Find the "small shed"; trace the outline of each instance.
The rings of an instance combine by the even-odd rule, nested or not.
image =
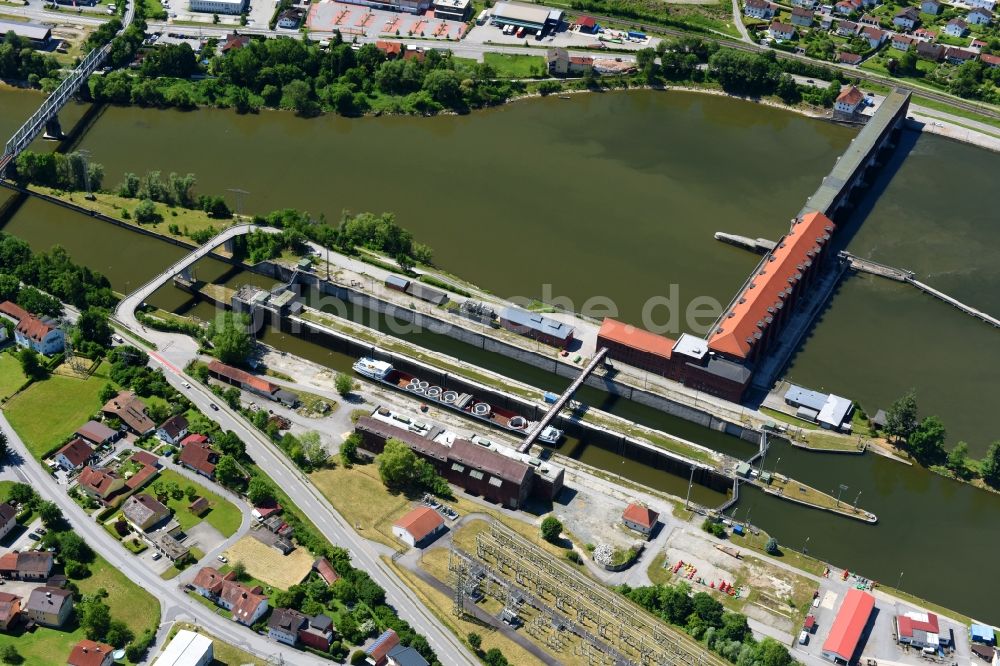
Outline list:
[[[989,626],[973,623],[970,628],[971,636],[973,641],[989,645],[995,645],[996,639],[994,629]]]
[[[736,465],[735,471],[737,475],[746,478],[750,476],[751,466],[745,462],[741,462]]]
[[[200,516],[206,512],[209,509],[210,505],[208,501],[205,497],[197,497],[188,507],[189,512],[196,516]]]
[[[887,424],[887,415],[885,411],[879,408],[876,413],[872,419],[872,423],[876,428],[880,429],[884,429]]]
[[[385,285],[390,289],[405,292],[410,283],[410,281],[400,276],[390,274],[385,281]]]

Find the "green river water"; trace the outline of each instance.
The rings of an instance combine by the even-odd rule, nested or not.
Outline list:
[[[109,107],[81,142],[107,170],[106,184],[114,185],[125,171],[195,172],[203,193],[238,187],[250,191],[244,208],[255,213],[291,205],[336,219],[342,209],[390,211],[421,240],[435,248],[438,264],[503,296],[565,296],[578,308],[593,294],[609,296],[625,319],[641,324],[644,303],[677,287],[680,311],[699,295],[727,301],[757,258],[712,240],[714,230],[776,238],[850,140],[852,131],[773,109],[708,96],[632,92],[520,103],[468,117],[301,120],[279,113],[243,117],[220,111],[181,112]],[[827,491],[844,482],[881,521],[874,528],[747,491],[738,508],[788,546],[800,549],[808,536],[810,553],[893,584],[903,570],[903,588],[987,620],[1000,621],[991,591],[979,581],[1000,545],[1000,534],[988,527],[1000,512],[1000,497],[871,455],[862,457],[813,454],[775,447],[767,459],[781,471]],[[867,277],[850,277],[841,287],[788,371],[791,379],[858,399],[871,411],[915,385],[923,411],[943,417],[953,442],[964,438],[977,455],[1000,434],[991,417],[1000,371],[997,331],[904,285]],[[990,211],[990,176],[1000,172],[1000,156],[933,137],[911,140],[875,188],[881,194],[851,242],[853,253],[914,270],[926,282],[991,313],[1000,312],[1000,270],[990,256],[1000,241],[1000,221]],[[30,200],[3,229],[41,248],[60,242],[80,261],[107,274],[118,289],[128,290],[183,253],[174,246]],[[627,402],[612,402],[595,391],[580,397],[612,412],[736,455],[750,455],[752,446]],[[426,332],[412,340],[486,366],[523,381],[558,391],[566,381]],[[569,441],[562,452],[604,469],[677,493],[687,481],[656,472],[584,443]],[[270,330],[263,341],[343,370],[351,360],[312,343]],[[0,91],[0,128],[13,130],[12,113],[29,113],[36,97]],[[198,277],[238,284],[252,279],[215,263],[199,265]],[[184,295],[169,288],[154,296],[155,303],[173,309],[186,307]],[[698,329],[680,316],[674,331]]]

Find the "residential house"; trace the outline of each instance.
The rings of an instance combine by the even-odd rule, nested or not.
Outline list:
[[[859,19],[859,23],[864,26],[879,27],[880,23],[878,18],[869,14],[865,14]]]
[[[550,73],[558,75],[579,75],[587,72],[593,69],[593,58],[585,56],[570,56],[567,50],[563,48],[550,48],[547,53],[547,60]]]
[[[622,520],[625,526],[643,535],[648,539],[651,535],[658,521],[658,513],[642,505],[635,502],[630,502],[622,514]]]
[[[897,33],[892,35],[891,46],[896,49],[904,52],[908,51],[915,41],[913,38],[902,34]]]
[[[227,36],[226,40],[221,47],[221,53],[225,54],[233,50],[237,50],[246,46],[250,41],[250,37],[246,35],[241,35],[235,32]]]
[[[312,567],[325,582],[329,585],[331,585],[337,581],[340,577],[326,558],[322,556],[315,560]]]
[[[806,9],[797,7],[792,9],[791,19],[791,23],[796,26],[803,27],[810,27],[813,22],[813,11]]]
[[[1000,56],[995,55],[991,54],[980,54],[980,61],[986,66],[995,68],[1000,66]]]
[[[860,55],[848,52],[838,52],[838,61],[843,64],[851,65],[855,66],[861,63],[863,59]]]
[[[142,462],[136,459],[139,454],[132,456],[131,460],[137,462],[141,462],[142,467],[126,479],[125,484],[126,488],[130,491],[135,490],[143,486],[160,471],[156,465]]]
[[[387,662],[388,666],[429,666],[429,664],[415,648],[408,646],[398,645],[387,652]]]
[[[858,24],[852,21],[842,20],[837,23],[836,31],[839,36],[849,37],[855,35],[859,32],[860,28]]]
[[[132,391],[122,391],[103,406],[102,411],[106,418],[113,418],[118,420],[134,433],[141,436],[152,432],[155,428],[155,424],[146,413],[146,405]]]
[[[960,65],[972,60],[975,60],[976,54],[971,51],[954,47],[948,47],[944,53],[944,58],[946,62],[955,65]]]
[[[847,115],[852,115],[862,106],[864,99],[863,93],[854,85],[844,87],[836,99],[834,107],[835,111]]]
[[[170,516],[170,509],[150,495],[145,493],[139,493],[129,497],[126,501],[123,508],[123,514],[127,521],[133,525],[138,531],[146,532],[163,521]]]
[[[819,25],[821,30],[828,31],[832,29],[834,23],[834,19],[832,15],[828,14],[820,14],[819,19]]]
[[[268,609],[268,598],[262,594],[261,586],[248,587],[232,580],[223,582],[222,589],[216,603],[227,610],[231,611],[233,620],[246,626],[253,626]]]
[[[308,618],[303,614],[291,608],[276,608],[272,613],[267,622],[269,638],[293,647],[298,643],[300,630],[308,625]]]
[[[113,429],[98,421],[90,420],[78,429],[75,434],[79,437],[82,438],[94,446],[99,447],[106,444],[110,444],[119,439],[121,433]]]
[[[372,666],[384,666],[388,661],[388,653],[400,644],[399,636],[391,628],[384,632],[365,650],[366,658],[365,662]]]
[[[770,24],[768,31],[771,38],[775,40],[784,41],[794,39],[796,35],[796,28],[792,25],[783,23],[779,21],[775,21]]]
[[[435,510],[425,505],[414,509],[393,523],[392,530],[394,536],[411,547],[426,544],[439,534],[445,530],[444,518]]]
[[[919,12],[916,7],[909,6],[902,9],[896,13],[893,19],[893,25],[900,29],[907,30],[912,30],[920,22]]]
[[[0,539],[4,538],[16,525],[16,518],[17,512],[13,505],[3,501],[0,505]]]
[[[757,19],[764,20],[769,20],[775,16],[775,9],[774,5],[766,0],[746,0],[744,7],[744,12],[746,16]]]
[[[937,33],[933,31],[923,28],[917,28],[913,33],[913,37],[917,39],[925,41],[932,42],[937,38]]]
[[[988,46],[988,42],[978,38],[974,38],[970,44],[970,48],[981,51],[984,48]]]
[[[878,28],[870,27],[865,27],[862,31],[862,36],[868,41],[869,47],[873,49],[877,48],[889,37],[887,32]]]
[[[920,12],[932,15],[937,15],[941,13],[943,6],[939,0],[922,0],[920,7]]]
[[[21,605],[22,599],[20,596],[4,592],[0,592],[0,630],[7,631],[12,628],[17,621],[21,611]]]
[[[114,647],[108,644],[95,642],[88,639],[83,639],[76,644],[73,649],[67,662],[67,666],[112,666],[114,659],[112,655],[114,651]]]
[[[189,424],[186,418],[182,415],[178,414],[170,417],[157,428],[157,435],[160,440],[171,445],[177,445],[188,433],[188,428]]]
[[[210,479],[214,478],[214,471],[219,456],[211,447],[206,437],[202,435],[190,435],[182,441],[182,449],[177,463]]]
[[[983,8],[978,8],[978,7],[971,10],[966,16],[968,23],[975,25],[989,25],[992,21],[993,16],[991,12]]]
[[[71,614],[73,607],[73,592],[67,589],[47,586],[40,586],[32,590],[24,610],[26,617],[37,624],[50,627],[61,627]]]
[[[216,602],[222,590],[224,583],[235,579],[235,573],[231,571],[224,575],[220,574],[214,567],[206,566],[200,569],[193,580],[192,585],[197,593],[206,598]]]
[[[304,13],[301,9],[295,8],[290,8],[280,13],[277,23],[277,27],[285,29],[297,29],[301,23]]]
[[[12,551],[0,556],[0,577],[8,579],[27,581],[45,581],[50,577],[54,562],[54,557],[52,553],[44,551]]]
[[[916,46],[916,52],[918,57],[937,62],[941,60],[944,53],[944,47],[930,42],[919,42]]]
[[[954,37],[962,37],[966,35],[968,31],[968,24],[961,19],[955,18],[948,21],[943,31],[948,35]]]
[[[996,0],[966,0],[966,4],[973,8],[982,8],[992,12],[995,8],[996,4]]]
[[[819,6],[819,0],[792,0],[791,4],[795,7],[800,7],[813,10]]]
[[[78,487],[86,494],[96,499],[105,500],[125,486],[125,480],[115,472],[106,468],[93,467],[86,465],[77,479]]]
[[[298,634],[298,638],[303,645],[323,652],[327,652],[332,644],[334,634],[333,629],[333,624],[331,618],[324,614],[320,614],[310,618],[305,626],[300,628]]]
[[[41,319],[36,317],[11,301],[4,301],[0,306],[0,315],[14,322],[15,326],[15,341],[18,346],[32,349],[37,352],[47,356],[64,351],[65,338],[62,330]]]
[[[382,52],[388,59],[399,57],[402,53],[404,45],[400,42],[384,40],[379,40],[375,42],[376,48]]]
[[[94,454],[94,449],[81,438],[77,437],[59,449],[53,457],[56,464],[62,469],[67,472],[77,471],[89,462]]]
[[[846,16],[850,15],[858,9],[850,0],[839,0],[834,6],[833,11],[838,14]]]

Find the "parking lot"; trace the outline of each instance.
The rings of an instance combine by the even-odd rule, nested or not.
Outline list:
[[[502,26],[489,23],[474,26],[465,38],[466,41],[483,44],[525,45],[541,45],[553,47],[576,48],[613,48],[617,50],[637,50],[642,48],[655,47],[659,42],[659,38],[649,38],[639,41],[631,41],[622,38],[621,43],[603,43],[596,34],[589,34],[572,29],[564,22],[556,32],[546,33],[541,40],[537,40],[534,34],[527,34],[519,38],[514,34],[504,34]],[[622,37],[615,32],[614,37]]]
[[[169,20],[201,22],[213,25],[213,13],[191,11],[189,0],[160,0],[164,9],[168,14]],[[278,0],[250,0],[247,15],[247,26],[267,28],[276,6]],[[224,25],[240,26],[240,15],[219,14],[219,24]]]
[[[326,33],[338,30],[347,38],[352,35],[371,37],[388,36],[409,36],[430,39],[461,39],[466,29],[466,24],[461,22],[434,18],[432,11],[423,16],[375,9],[326,0],[311,5],[306,24],[311,31]]]

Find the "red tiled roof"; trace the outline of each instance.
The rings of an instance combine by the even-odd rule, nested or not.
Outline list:
[[[228,52],[229,50],[242,48],[249,43],[251,37],[244,35],[239,35],[234,33],[227,36],[226,42],[224,44],[221,49],[223,53]]]
[[[746,358],[769,324],[776,309],[780,307],[790,291],[835,228],[834,223],[822,213],[811,212],[793,221],[792,229],[779,242],[775,249],[766,257],[760,270],[752,276],[730,311],[726,314],[709,338],[709,346],[712,350],[740,358]]]
[[[154,466],[158,464],[159,458],[153,454],[147,451],[138,451],[131,456],[131,460],[140,464]]]
[[[237,620],[249,622],[260,604],[267,601],[267,597],[261,593],[262,589],[258,586],[250,588],[232,580],[225,580],[222,585],[220,598],[230,605],[232,614]]]
[[[568,61],[572,64],[581,65],[593,65],[593,58],[585,56],[570,56]]]
[[[17,557],[18,553],[14,552],[9,552],[0,556],[0,571],[15,571],[17,568]]]
[[[100,643],[87,639],[83,639],[75,645],[67,662],[68,666],[101,666],[114,650],[113,646],[108,644]]]
[[[599,331],[598,336],[628,346],[635,349],[669,359],[675,342],[674,340],[610,318],[605,318]]]
[[[622,515],[623,520],[631,522],[651,530],[658,520],[658,513],[642,505],[633,502],[628,505]]]
[[[1000,66],[1000,56],[989,54],[981,54],[980,59],[983,63],[988,65],[992,67],[996,67]]]
[[[54,328],[37,318],[13,302],[5,301],[0,304],[0,313],[8,316],[18,321],[15,329],[23,335],[36,342],[41,342]]]
[[[220,375],[238,383],[262,392],[271,393],[277,391],[280,387],[264,379],[242,370],[213,360],[208,366],[209,372]]]
[[[830,633],[822,648],[823,652],[835,654],[847,661],[851,660],[856,649],[859,640],[874,607],[875,600],[872,595],[852,587],[847,592],[844,600],[831,628]]]
[[[388,56],[395,56],[401,54],[404,45],[400,42],[381,40],[377,40],[375,44],[376,48]]]
[[[83,469],[78,478],[79,485],[90,489],[103,498],[109,492],[111,487],[119,477],[115,472],[102,468],[95,468],[88,465]]]
[[[83,465],[93,454],[95,450],[81,438],[76,438],[67,444],[58,451],[56,455],[63,454],[74,468]]]
[[[399,527],[405,530],[418,542],[422,540],[441,526],[445,522],[440,514],[432,508],[424,506],[416,508],[399,519],[392,525]]]
[[[193,433],[195,434],[190,434],[183,439],[182,439],[180,443],[182,447],[192,443],[197,444],[201,444],[206,443],[210,440],[208,437],[202,434]]]
[[[159,471],[155,466],[147,464],[125,481],[126,487],[133,490],[140,487]]]
[[[840,52],[838,55],[840,62],[843,62],[847,64],[856,64],[862,61],[862,56],[861,55],[845,52]]]
[[[385,660],[388,653],[400,643],[400,639],[394,630],[388,629],[379,636],[373,644],[366,652],[371,659],[376,664],[380,664]]]
[[[864,94],[859,89],[854,86],[849,86],[844,88],[836,99],[836,102],[855,106],[863,100]]]
[[[318,557],[312,566],[328,585],[331,585],[339,579],[340,577],[329,562],[325,557]]]
[[[18,321],[31,316],[29,313],[18,305],[10,301],[5,301],[0,304],[0,313],[1,313]]]
[[[204,589],[214,594],[218,594],[221,590],[224,582],[231,580],[235,577],[235,573],[231,571],[224,575],[220,574],[214,567],[209,566],[205,566],[198,571],[192,582],[193,587]]]
[[[0,623],[8,624],[19,611],[20,607],[21,598],[20,596],[4,592],[0,592]]]
[[[189,442],[183,445],[178,461],[182,464],[202,472],[210,476],[214,474],[215,464],[211,460],[215,453],[207,442]]]
[[[577,19],[576,24],[578,26],[591,28],[596,25],[596,20],[589,16],[582,16]]]

